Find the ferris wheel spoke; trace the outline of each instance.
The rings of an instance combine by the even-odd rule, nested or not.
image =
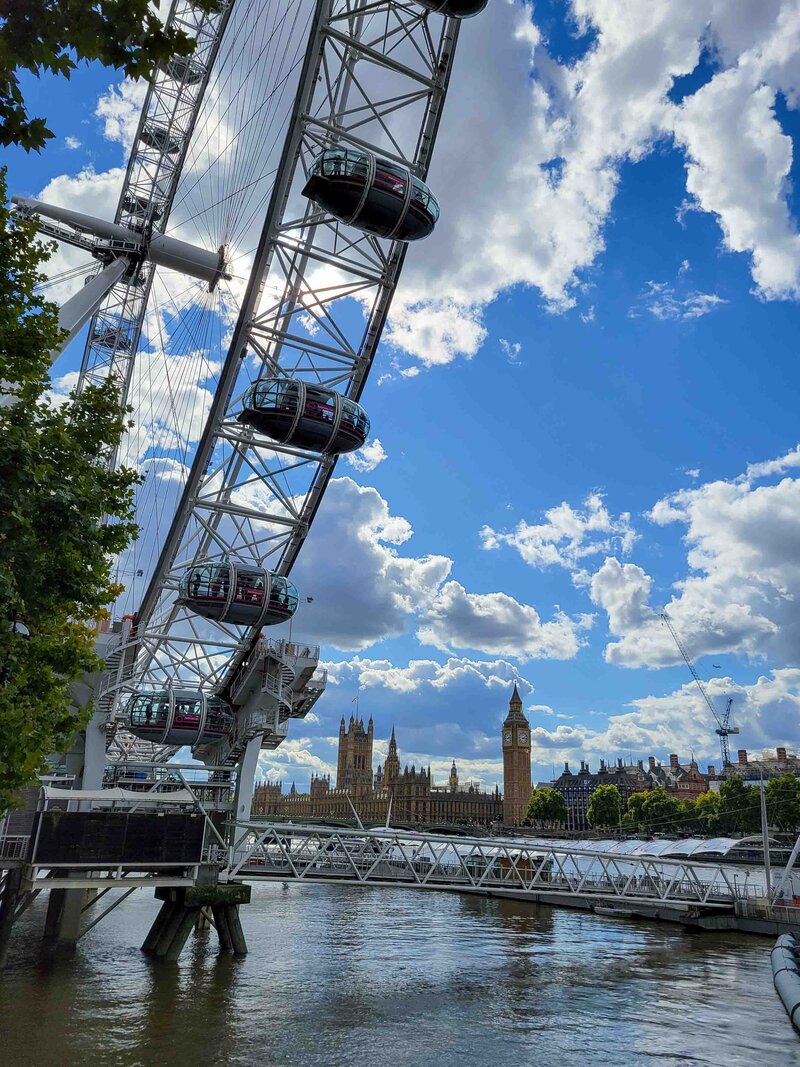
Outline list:
[[[261,67],[262,75],[260,83],[256,89],[256,96],[264,98],[246,119],[240,114],[238,121],[241,125],[234,149],[230,156],[225,176],[227,184],[240,168],[240,163],[243,159],[246,165],[241,168],[244,184],[249,183],[259,166],[259,160],[264,158],[263,149],[258,150],[257,142],[269,143],[273,128],[277,123],[279,132],[284,125],[285,108],[284,101],[287,85],[298,66],[300,49],[296,48],[293,58],[290,41],[298,36],[297,29],[302,6],[296,2],[292,20],[288,19],[290,8],[286,9],[285,15],[280,19],[268,42],[268,54]],[[227,199],[225,220],[227,233],[233,231],[237,202],[233,199]],[[278,65],[272,86],[267,92],[267,77],[272,75],[271,69],[278,58]],[[274,151],[277,136],[269,147],[269,152]],[[237,205],[239,211],[244,201],[242,197]],[[261,121],[266,113],[266,125]],[[278,26],[282,32],[278,37]]]
[[[293,0],[264,40],[256,33],[251,33],[237,55],[227,63],[227,68],[218,86],[214,85],[215,99],[230,97],[223,107],[211,108],[202,125],[202,132],[191,159],[190,171],[196,171],[179,194],[178,208],[198,190],[204,199],[202,204],[194,203],[192,215],[208,215],[211,228],[223,239],[229,238],[230,217],[237,202],[246,200],[245,193],[252,189],[256,171],[265,152],[247,150],[259,138],[269,133],[279,116],[274,102],[294,70],[275,79],[271,70],[273,54],[280,54],[280,63],[285,64],[292,56],[287,50],[285,38],[277,35],[282,28],[295,25],[288,20],[292,9],[296,18],[302,7],[300,0]],[[267,7],[263,4],[257,9],[260,16],[267,10],[274,10],[274,4]],[[225,205],[227,218],[215,209],[218,202]],[[224,134],[226,120],[231,120],[231,134]],[[270,78],[275,82],[268,91],[264,90]],[[182,214],[178,211],[175,225],[180,225]],[[245,159],[248,170],[239,164]],[[251,102],[258,98],[257,106]]]

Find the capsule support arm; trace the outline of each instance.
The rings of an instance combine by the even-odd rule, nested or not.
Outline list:
[[[100,273],[93,277],[76,293],[61,306],[58,318],[60,329],[68,331],[63,340],[50,353],[52,365],[86,322],[97,310],[107,294],[128,269],[130,262],[127,257],[120,257],[111,261]]]
[[[225,271],[224,247],[213,252],[163,234],[149,235],[112,222],[56,205],[52,205],[32,198],[15,196],[12,200],[20,213],[29,216],[37,215],[57,222],[68,228],[55,232],[49,227],[44,227],[49,234],[69,243],[87,248],[87,236],[101,242],[110,242],[111,249],[146,258],[155,264],[176,270],[208,283],[210,291],[214,289],[221,278],[231,278]],[[108,253],[108,244],[97,244],[97,252]]]

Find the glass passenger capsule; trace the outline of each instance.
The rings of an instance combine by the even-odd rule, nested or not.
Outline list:
[[[196,746],[202,744],[211,744],[230,734],[234,724],[234,717],[230,707],[218,697],[199,690],[185,690],[173,689],[140,693],[135,695],[130,702],[128,712],[128,728],[137,737],[159,744]]]
[[[129,192],[123,196],[123,207],[125,211],[142,219],[152,218],[153,220],[157,220],[163,215],[163,205],[157,201],[153,201],[146,197]]]
[[[458,19],[473,17],[483,11],[488,4],[488,0],[416,0],[420,5],[429,11]]]
[[[196,85],[204,78],[204,69],[201,63],[188,57],[180,56],[173,56],[167,63],[165,67],[165,73],[172,79],[187,85]]]
[[[439,206],[429,188],[403,165],[376,157],[371,153],[356,149],[330,148],[319,154],[312,167],[303,194],[343,223],[349,224],[374,235],[406,242],[423,238],[431,233],[439,216]]]
[[[111,350],[126,352],[130,350],[132,346],[132,342],[130,337],[125,330],[118,329],[100,324],[98,324],[96,331],[92,336],[92,343],[101,347]]]
[[[272,625],[287,621],[296,611],[298,600],[297,590],[289,580],[266,569],[240,563],[223,562],[196,565],[188,570],[180,582],[178,601],[198,615],[223,622],[254,626]]]
[[[171,154],[177,154],[181,147],[181,138],[170,133],[168,128],[159,124],[152,123],[143,128],[140,134],[140,139],[151,148]]]
[[[315,452],[338,454],[352,451],[361,447],[369,434],[369,419],[361,406],[332,389],[294,379],[280,378],[262,378],[253,383],[245,395],[239,419],[278,442]]]

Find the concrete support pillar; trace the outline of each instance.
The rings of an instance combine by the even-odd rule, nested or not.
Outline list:
[[[170,961],[176,961],[178,958],[185,944],[188,937],[196,923],[198,910],[197,908],[183,908],[180,920],[172,940],[162,955],[164,959]]]
[[[8,870],[3,885],[2,897],[0,895],[0,970],[4,967],[7,957],[14,917],[19,896],[22,877],[22,867],[13,867]]]
[[[152,954],[161,958],[165,957],[181,927],[187,910],[184,904],[176,902],[170,912],[156,941],[155,947]]]
[[[224,953],[233,953],[233,943],[228,924],[227,909],[222,905],[214,905],[212,909],[214,920],[218,935],[220,947],[220,951]]]
[[[239,906],[235,904],[231,904],[226,906],[225,910],[228,923],[228,928],[234,954],[241,956],[247,955],[247,947],[239,916]]]
[[[75,944],[79,938],[83,908],[86,901],[86,889],[65,889],[64,902],[55,939],[62,944]]]
[[[59,921],[64,901],[65,890],[61,889],[51,889],[49,893],[48,906],[45,919],[44,934],[45,938],[55,938],[57,933]]]
[[[174,911],[176,904],[169,900],[165,900],[160,909],[142,946],[142,951],[149,955],[154,954],[156,946],[164,930],[166,925]]]
[[[164,902],[142,946],[143,951],[155,958],[170,961],[177,960],[193,928],[207,930],[209,923],[208,914],[211,910],[219,939],[221,952],[243,956],[247,954],[247,947],[238,912],[240,903],[250,903],[250,887],[241,883],[223,885],[199,883],[193,887],[156,890],[156,896]]]
[[[95,712],[86,727],[83,769],[81,780],[81,788],[95,790],[102,788],[105,769],[107,760],[106,755],[106,735],[104,727],[105,717],[102,712]]]
[[[65,944],[75,944],[79,936],[83,909],[86,902],[86,888],[71,889],[63,888],[50,889],[48,907],[45,921],[44,936]]]

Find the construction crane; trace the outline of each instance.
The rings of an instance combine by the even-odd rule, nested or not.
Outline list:
[[[699,690],[717,725],[715,732],[719,735],[723,768],[731,764],[728,739],[730,735],[739,734],[739,728],[731,725],[730,721],[733,698],[729,697],[724,713],[720,716],[707,693],[684,646],[667,613],[663,611],[660,615],[661,620],[667,627]]]

